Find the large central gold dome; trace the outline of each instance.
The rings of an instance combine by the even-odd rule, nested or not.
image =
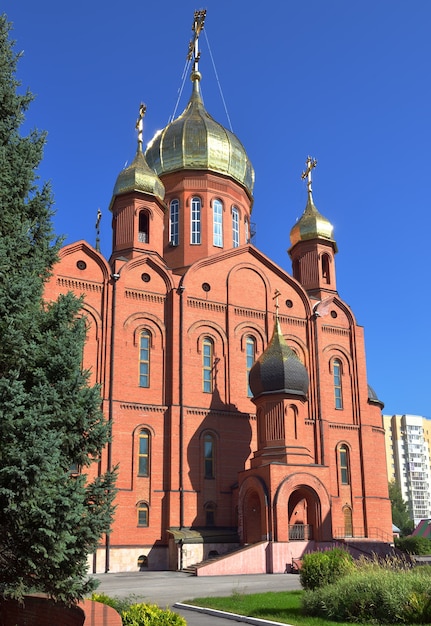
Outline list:
[[[146,153],[146,159],[150,167],[154,169],[158,176],[171,172],[182,170],[208,170],[229,176],[244,186],[248,193],[252,195],[254,180],[254,170],[245,150],[242,144],[236,136],[213,119],[206,111],[200,94],[199,83],[201,76],[198,71],[194,71],[191,76],[193,83],[193,89],[191,98],[184,112],[155,136],[148,146]]]

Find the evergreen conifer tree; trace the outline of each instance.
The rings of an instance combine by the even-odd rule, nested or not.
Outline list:
[[[82,302],[70,293],[47,305],[43,299],[44,286],[56,260],[60,242],[55,237],[52,224],[52,197],[49,185],[38,185],[36,170],[42,158],[45,135],[34,130],[23,138],[19,131],[33,97],[29,92],[19,95],[16,77],[17,55],[9,38],[10,26],[4,14],[0,19],[0,596],[21,599],[27,591],[45,592],[57,600],[72,603],[85,596],[93,587],[93,581],[87,579],[87,557],[97,546],[102,534],[108,532],[112,521],[115,473],[93,472],[95,479],[85,473],[90,464],[97,461],[109,438],[109,426],[102,413],[99,389],[89,386],[88,372],[82,371],[82,352],[85,339],[85,320],[81,314]]]

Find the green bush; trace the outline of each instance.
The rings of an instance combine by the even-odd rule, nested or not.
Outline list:
[[[330,550],[306,554],[302,559],[302,565],[300,571],[300,582],[304,589],[311,590],[333,583],[354,569],[353,558],[346,550],[339,548],[335,548]]]
[[[415,555],[427,555],[431,554],[431,540],[423,537],[413,536],[407,536],[409,537],[395,538],[395,546],[399,549],[408,554]]]
[[[114,597],[114,598],[102,593],[101,594],[93,593],[91,599],[107,605],[115,609],[121,615],[123,626],[186,626],[186,621],[179,615],[167,609],[164,610],[154,604],[136,603],[136,599],[133,595],[123,599]]]
[[[422,624],[431,622],[431,581],[430,577],[414,569],[409,571],[391,571],[385,568],[375,568],[359,569],[334,583],[305,593],[303,597],[302,604],[304,613],[310,616],[316,616],[335,621],[348,621],[372,624]]]
[[[157,605],[147,604],[135,604],[121,614],[123,623],[124,626],[186,626],[186,622],[182,617],[168,609],[160,609]]]

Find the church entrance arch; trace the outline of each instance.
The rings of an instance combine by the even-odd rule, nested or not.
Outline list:
[[[319,528],[321,523],[320,502],[318,495],[314,490],[306,486],[299,486],[290,494],[287,507],[288,523],[288,537],[289,541],[305,541],[315,539],[319,536]]]

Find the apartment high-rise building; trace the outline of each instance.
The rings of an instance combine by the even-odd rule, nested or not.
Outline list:
[[[430,445],[431,421],[421,416],[404,414],[406,415],[383,415],[384,420],[388,477],[389,481],[394,480],[399,484],[403,499],[407,502],[410,515],[416,526],[422,519],[431,517],[431,488]]]

